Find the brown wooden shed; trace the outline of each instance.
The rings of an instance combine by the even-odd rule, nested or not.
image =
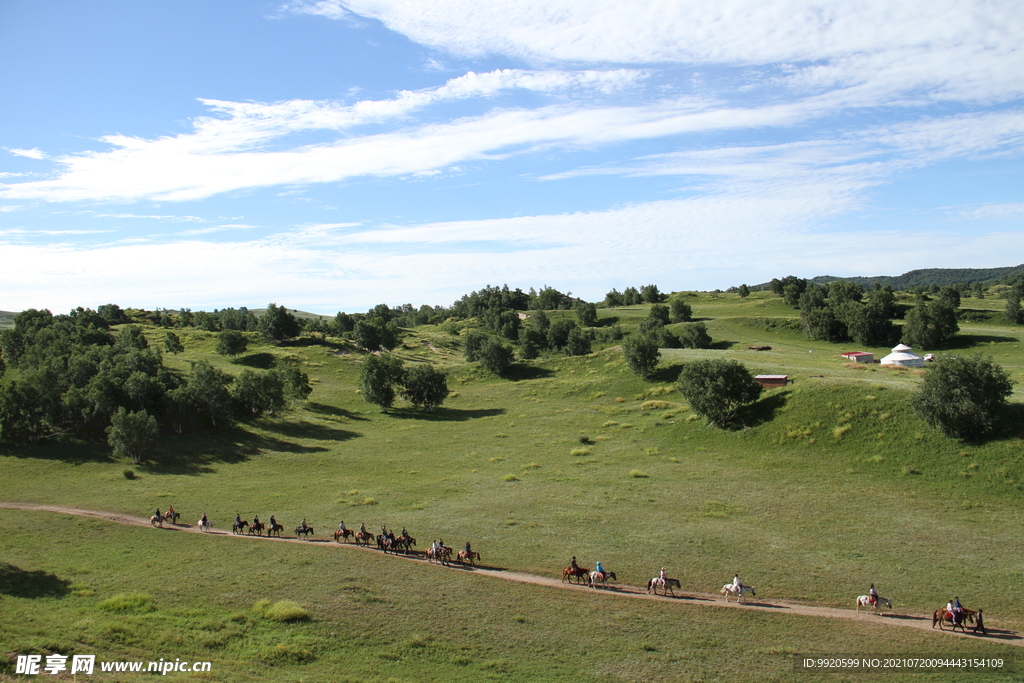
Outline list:
[[[764,388],[774,388],[787,386],[788,380],[788,375],[758,375],[753,379]]]

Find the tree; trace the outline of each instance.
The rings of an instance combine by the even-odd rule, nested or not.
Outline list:
[[[741,298],[745,298],[749,296],[750,292],[749,287],[745,284],[741,284],[738,289],[738,293]]]
[[[480,351],[484,343],[489,338],[484,334],[477,332],[471,331],[464,337],[464,354],[467,362],[475,362],[479,359]]]
[[[692,320],[692,307],[681,299],[677,298],[670,301],[669,312],[669,320],[674,323],[688,322]]]
[[[216,352],[221,355],[225,355],[235,357],[246,352],[248,345],[248,340],[244,333],[233,329],[227,329],[219,333]]]
[[[640,292],[643,302],[655,304],[660,302],[662,299],[662,295],[657,285],[651,284],[642,287]]]
[[[961,294],[959,290],[952,286],[943,286],[939,292],[939,299],[948,306],[953,309],[959,308],[961,301]]]
[[[402,384],[405,374],[404,365],[399,358],[386,354],[378,356],[370,354],[365,357],[360,371],[360,390],[364,401],[380,406],[383,413],[393,405],[396,393],[395,387]]]
[[[1009,290],[1005,307],[1005,315],[1010,323],[1018,325],[1024,322],[1024,310],[1021,306],[1020,297],[1015,290]]]
[[[514,361],[514,355],[512,349],[506,346],[496,338],[490,337],[485,340],[480,349],[479,354],[479,359],[481,366],[495,374],[502,375]]]
[[[273,303],[269,303],[264,314],[259,320],[258,329],[264,341],[273,342],[280,342],[298,336],[299,332],[298,320],[284,307],[280,307]]]
[[[432,365],[422,364],[417,364],[406,373],[403,385],[402,396],[414,405],[428,413],[433,412],[436,407],[441,405],[449,393],[445,373],[437,370]]]
[[[622,346],[625,359],[632,372],[646,379],[651,375],[658,364],[660,357],[660,352],[657,342],[649,336],[641,334],[633,334],[625,339]]]
[[[679,340],[682,347],[693,349],[707,349],[711,347],[712,339],[708,333],[705,324],[701,322],[684,325],[679,335]]]
[[[274,370],[259,372],[246,369],[234,380],[233,397],[241,408],[257,417],[267,413],[272,415],[285,406],[284,387],[284,380],[280,373]]]
[[[120,330],[115,344],[117,348],[128,349],[137,349],[142,350],[148,348],[148,342],[140,325],[127,325]]]
[[[606,294],[604,301],[607,307],[617,307],[623,305],[623,295],[614,288]]]
[[[397,324],[393,321],[374,316],[368,316],[358,321],[355,325],[353,339],[357,345],[369,351],[390,350],[398,346],[399,336]]]
[[[588,303],[579,301],[574,308],[580,326],[585,327],[594,327],[597,323],[598,317],[596,304],[592,303]]]
[[[206,361],[199,361],[192,366],[192,372],[182,393],[177,396],[187,408],[199,417],[209,420],[212,426],[217,427],[218,420],[223,423],[231,421],[231,398],[227,386],[233,381],[230,375],[213,367]]]
[[[954,309],[940,301],[934,301],[930,303],[921,303],[908,312],[902,336],[903,343],[925,349],[933,349],[940,346],[950,339],[959,330]]]
[[[552,349],[563,349],[568,342],[570,332],[577,327],[575,321],[568,319],[559,319],[550,325],[547,336],[547,346]]]
[[[659,321],[664,325],[668,325],[670,322],[670,314],[669,307],[661,304],[654,304],[649,311],[648,319],[655,319]]]
[[[570,356],[579,356],[591,353],[591,341],[587,332],[580,328],[573,328],[569,333],[565,349],[566,354]]]
[[[689,404],[694,413],[706,418],[710,423],[723,427],[732,420],[740,406],[756,401],[760,395],[762,388],[742,364],[733,360],[714,359],[698,361],[685,365],[680,375],[677,387]]]
[[[111,417],[111,425],[107,428],[108,444],[112,447],[114,456],[127,458],[134,464],[138,464],[145,458],[147,448],[158,437],[158,427],[155,418],[144,411],[129,412],[123,406]]]
[[[991,358],[943,354],[938,357],[925,376],[920,391],[914,399],[915,408],[925,421],[941,430],[946,436],[963,440],[980,438],[993,431],[1006,411],[1007,399],[1012,393],[1012,382],[1004,369],[993,362]]]
[[[168,330],[165,334],[164,346],[167,353],[176,354],[180,353],[184,351],[184,347],[181,342],[179,337],[174,333]]]
[[[306,400],[313,390],[309,383],[309,379],[307,374],[303,372],[296,366],[292,365],[285,369],[282,373],[285,395],[294,400]]]

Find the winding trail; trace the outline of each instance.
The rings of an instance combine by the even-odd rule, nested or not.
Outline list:
[[[533,574],[510,571],[497,567],[452,565],[436,565],[440,569],[471,572],[479,575],[564,590],[573,590],[632,599],[651,600],[698,606],[764,611],[779,614],[793,614],[824,618],[871,622],[878,625],[919,629],[930,633],[985,640],[1024,648],[1024,637],[1018,632],[987,626],[988,636],[938,630],[931,627],[931,616],[894,613],[874,614],[847,609],[804,604],[780,600],[764,601],[724,602],[721,595],[681,591],[674,597],[648,594],[644,588],[620,584],[599,589],[563,582],[559,579]],[[293,543],[367,552],[380,552],[374,547],[359,546],[352,543],[336,543],[330,538],[308,540],[237,534],[222,530],[203,532],[196,526],[188,524],[166,525],[161,530],[201,534],[216,537],[283,543]],[[152,527],[149,518],[112,512],[57,506],[0,501],[0,508],[74,515],[134,526]],[[390,554],[395,560],[423,561],[421,554],[405,555]]]

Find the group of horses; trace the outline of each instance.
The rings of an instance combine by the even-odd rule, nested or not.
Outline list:
[[[562,582],[569,581],[578,584],[586,583],[593,588],[606,587],[609,580],[617,581],[617,577],[615,573],[610,571],[601,572],[579,567],[564,567],[562,574]]]
[[[410,554],[417,541],[407,533],[397,536],[392,532],[375,535],[369,532],[337,529],[333,535],[336,542],[349,541],[350,536],[357,545],[367,546],[376,541],[377,547],[384,552]],[[932,628],[938,625],[941,631],[948,625],[954,631],[958,628],[966,634],[966,625],[971,625],[972,632],[987,634],[983,621],[983,611],[965,609],[957,615],[944,608],[933,611]],[[601,572],[584,568],[568,566],[562,569],[562,582],[585,583],[593,588],[607,587],[609,581],[617,581],[616,573],[608,571]],[[247,529],[249,534],[262,536],[265,530],[268,536],[280,536],[284,527],[279,524],[250,523],[246,520],[233,522],[232,533],[241,534]],[[675,595],[675,589],[681,589],[681,583],[678,579],[658,576],[648,580],[647,593],[657,595],[660,588],[662,595]],[[879,595],[873,602],[870,595],[861,595],[856,598],[856,611],[871,610],[878,614],[882,606],[892,609],[892,601]],[[739,603],[747,594],[756,597],[755,587],[742,584],[738,587],[730,583],[723,585],[720,592],[728,603],[733,596]],[[444,545],[436,551],[432,545],[424,554],[428,562],[449,565],[452,560],[453,549]],[[160,515],[150,516],[151,525],[162,527],[165,521],[175,525],[181,514],[169,511]],[[461,550],[456,555],[456,561],[460,564],[475,565],[480,558],[480,552]],[[313,527],[299,525],[295,529],[296,538],[315,534]],[[208,532],[214,527],[208,518],[198,520],[199,531]]]
[[[358,545],[368,546],[372,543],[376,542],[377,547],[385,553],[401,553],[407,555],[415,553],[413,547],[417,545],[417,540],[406,532],[400,535],[396,535],[392,532],[383,533],[375,535],[367,531],[356,531],[338,528],[333,535],[336,542],[354,542]],[[443,545],[435,552],[433,545],[423,553],[428,562],[448,565],[452,562],[453,549]],[[455,555],[457,563],[475,565],[481,557],[479,552],[462,550]]]

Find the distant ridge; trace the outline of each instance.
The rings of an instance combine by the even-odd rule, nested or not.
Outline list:
[[[962,268],[958,269],[923,269],[913,270],[898,276],[850,277],[841,277],[825,275],[814,277],[810,281],[819,284],[840,280],[854,282],[871,288],[876,282],[883,286],[888,284],[895,290],[906,290],[913,287],[934,285],[941,286],[962,283],[970,284],[976,282],[995,284],[993,281],[1024,273],[1024,264],[1018,266],[983,269]]]

